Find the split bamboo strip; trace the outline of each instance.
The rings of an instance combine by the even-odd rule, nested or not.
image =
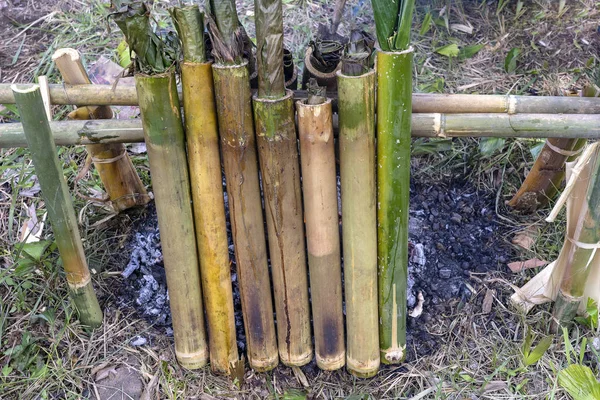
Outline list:
[[[507,114],[600,114],[600,97],[596,98],[557,96],[486,95],[470,94],[453,94],[413,93],[412,113],[434,113],[457,114],[486,113]],[[75,85],[49,84],[51,104],[56,105],[74,105],[78,106],[93,105],[132,106],[139,105],[134,86],[120,85]],[[0,83],[0,104],[15,104],[14,97],[10,89],[10,84]],[[296,100],[304,99],[308,96],[306,90],[295,90],[294,95]],[[333,109],[336,110],[336,99],[332,98]],[[328,93],[329,97],[335,96],[335,92]]]
[[[176,79],[173,71],[150,76],[141,74],[135,76],[148,155],[157,211],[163,256],[167,280],[177,359],[183,367],[190,369],[201,368],[207,363],[208,355],[205,334],[200,275],[195,235],[187,161],[185,149],[185,139],[180,112],[180,107],[176,92]]]
[[[52,137],[39,87],[35,85],[24,87],[15,85],[12,87],[35,169],[54,234],[56,243],[59,250],[71,295],[82,324],[95,328],[102,324],[103,316],[91,282],[91,278],[82,244],[72,201]]]
[[[357,76],[348,76],[338,72],[339,112],[340,134],[339,133],[341,190],[342,196],[342,220],[345,290],[347,345],[347,354],[346,361],[348,370],[359,377],[370,377],[376,374],[380,363],[378,325],[377,270],[377,235],[375,133],[375,71]]]
[[[208,326],[209,349],[211,369],[216,372],[226,374],[230,373],[230,366],[239,360],[236,340],[235,321],[223,192],[216,108],[214,99],[212,63],[206,61],[203,39],[204,26],[202,15],[196,5],[182,8],[173,8],[171,13],[183,44],[184,58],[181,68],[186,135],[197,243],[200,259],[202,286]]]
[[[301,100],[297,102],[301,165],[309,268],[316,358],[318,367],[325,370],[333,370],[341,368],[345,362],[345,352],[342,301],[341,270],[336,172],[332,119],[331,100],[327,99],[323,104],[310,105]]]
[[[508,115],[504,114],[413,114],[411,119],[412,137],[442,138],[457,137],[493,137],[516,138],[569,138],[600,139],[600,115],[596,114],[569,115],[531,114]],[[57,121],[49,122],[56,145],[72,145],[98,143],[132,143],[145,141],[140,120],[98,120],[74,121]],[[21,123],[2,123],[0,127],[0,148],[26,147],[27,144]],[[338,128],[334,121],[334,129]]]
[[[114,143],[112,144],[95,144],[87,145],[86,148],[102,181],[114,210],[118,212],[137,206],[146,205],[150,200],[145,188],[141,181],[123,144]],[[52,57],[66,84],[92,84],[82,63],[79,51],[69,48],[64,48],[56,51]],[[68,115],[74,119],[112,119],[113,113],[109,106],[85,106]]]
[[[273,309],[268,268],[267,253],[258,172],[256,148],[247,62],[237,65],[213,64],[213,75],[222,153],[227,187],[231,226],[234,243],[248,351],[248,359],[252,368],[259,371],[270,370],[278,364],[278,354],[273,314]]]
[[[310,320],[305,240],[303,221],[300,171],[294,113],[293,91],[285,91],[283,60],[283,17],[281,0],[255,0],[256,34],[257,49],[258,93],[253,99],[255,124],[264,195],[264,205],[266,215],[277,324],[279,357],[282,363],[289,366],[301,366],[311,361],[313,353]]]

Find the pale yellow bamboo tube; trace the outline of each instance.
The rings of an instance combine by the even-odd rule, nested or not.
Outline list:
[[[222,153],[227,186],[231,225],[235,251],[247,345],[247,354],[250,365],[254,370],[265,371],[274,368],[279,362],[273,313],[273,307],[268,269],[267,252],[258,173],[257,156],[247,62],[241,65],[227,65],[213,64],[213,75]]]
[[[115,211],[119,212],[129,208],[147,204],[150,200],[145,188],[140,179],[126,150],[124,144],[97,144],[85,145],[88,151]],[[78,51],[70,48],[63,48],[56,51],[52,57],[66,84],[92,84],[83,65]],[[114,116],[110,106],[88,106],[78,109],[74,113],[68,114],[71,119],[110,119]]]
[[[317,365],[323,370],[333,370],[341,368],[345,363],[345,352],[342,303],[341,268],[335,156],[332,120],[331,100],[329,98],[325,103],[317,105],[308,105],[303,101],[297,101],[298,122],[306,230],[314,332]]]
[[[212,70],[211,63],[200,63],[184,62],[181,67],[187,145],[197,242],[200,260],[203,296],[208,324],[210,363],[213,371],[225,374],[230,373],[230,364],[238,361],[232,288],[229,259],[219,146],[216,109],[214,99]]]
[[[302,199],[300,181],[300,172],[293,106],[293,93],[289,90],[284,98],[273,100],[253,97],[257,138],[264,195],[277,322],[278,343],[280,360],[287,366],[299,366],[307,364],[313,355],[308,294],[308,280],[306,264],[305,236],[303,226]]]

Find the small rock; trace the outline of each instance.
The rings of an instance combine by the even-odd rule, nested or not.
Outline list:
[[[600,351],[600,337],[596,337],[592,340],[591,344],[593,348],[597,351]]]
[[[446,279],[450,278],[452,274],[452,270],[449,268],[441,268],[438,273],[441,278]]]
[[[438,242],[436,244],[436,248],[441,251],[447,250],[446,249],[446,248],[442,243]]]
[[[136,336],[130,341],[130,345],[135,346],[133,347],[143,346],[147,344],[147,339],[144,337],[140,336]]]
[[[452,221],[459,224],[462,222],[462,216],[456,213],[453,213],[451,218],[451,222]]]

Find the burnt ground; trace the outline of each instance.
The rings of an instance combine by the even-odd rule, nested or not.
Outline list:
[[[439,337],[429,332],[434,331],[441,315],[451,315],[464,306],[477,289],[478,281],[470,278],[474,275],[486,276],[488,272],[507,271],[506,262],[511,259],[512,249],[504,239],[508,231],[496,220],[493,196],[477,190],[467,181],[459,179],[433,184],[423,178],[415,178],[411,185],[410,221],[409,226],[409,251],[408,308],[423,307],[422,315],[408,318],[407,345],[408,349],[407,362],[430,354],[440,347]],[[155,207],[151,204],[132,236],[128,247],[131,255],[119,292],[119,303],[121,307],[133,307],[138,317],[143,318],[160,332],[172,336],[171,322]],[[230,257],[238,342],[238,346],[241,353],[246,349],[233,245],[228,225]],[[316,366],[312,363],[304,369],[317,374]],[[145,344],[144,339],[136,337],[134,341]]]

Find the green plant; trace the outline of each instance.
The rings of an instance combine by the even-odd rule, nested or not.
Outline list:
[[[599,310],[598,304],[593,298],[588,298],[586,306],[586,317],[576,317],[575,321],[591,329],[592,330],[596,330],[599,326],[598,320]]]
[[[553,340],[553,336],[544,336],[532,350],[533,335],[530,327],[528,327],[524,342],[522,348],[523,358],[523,362],[525,366],[529,366],[537,363],[552,344]]]

